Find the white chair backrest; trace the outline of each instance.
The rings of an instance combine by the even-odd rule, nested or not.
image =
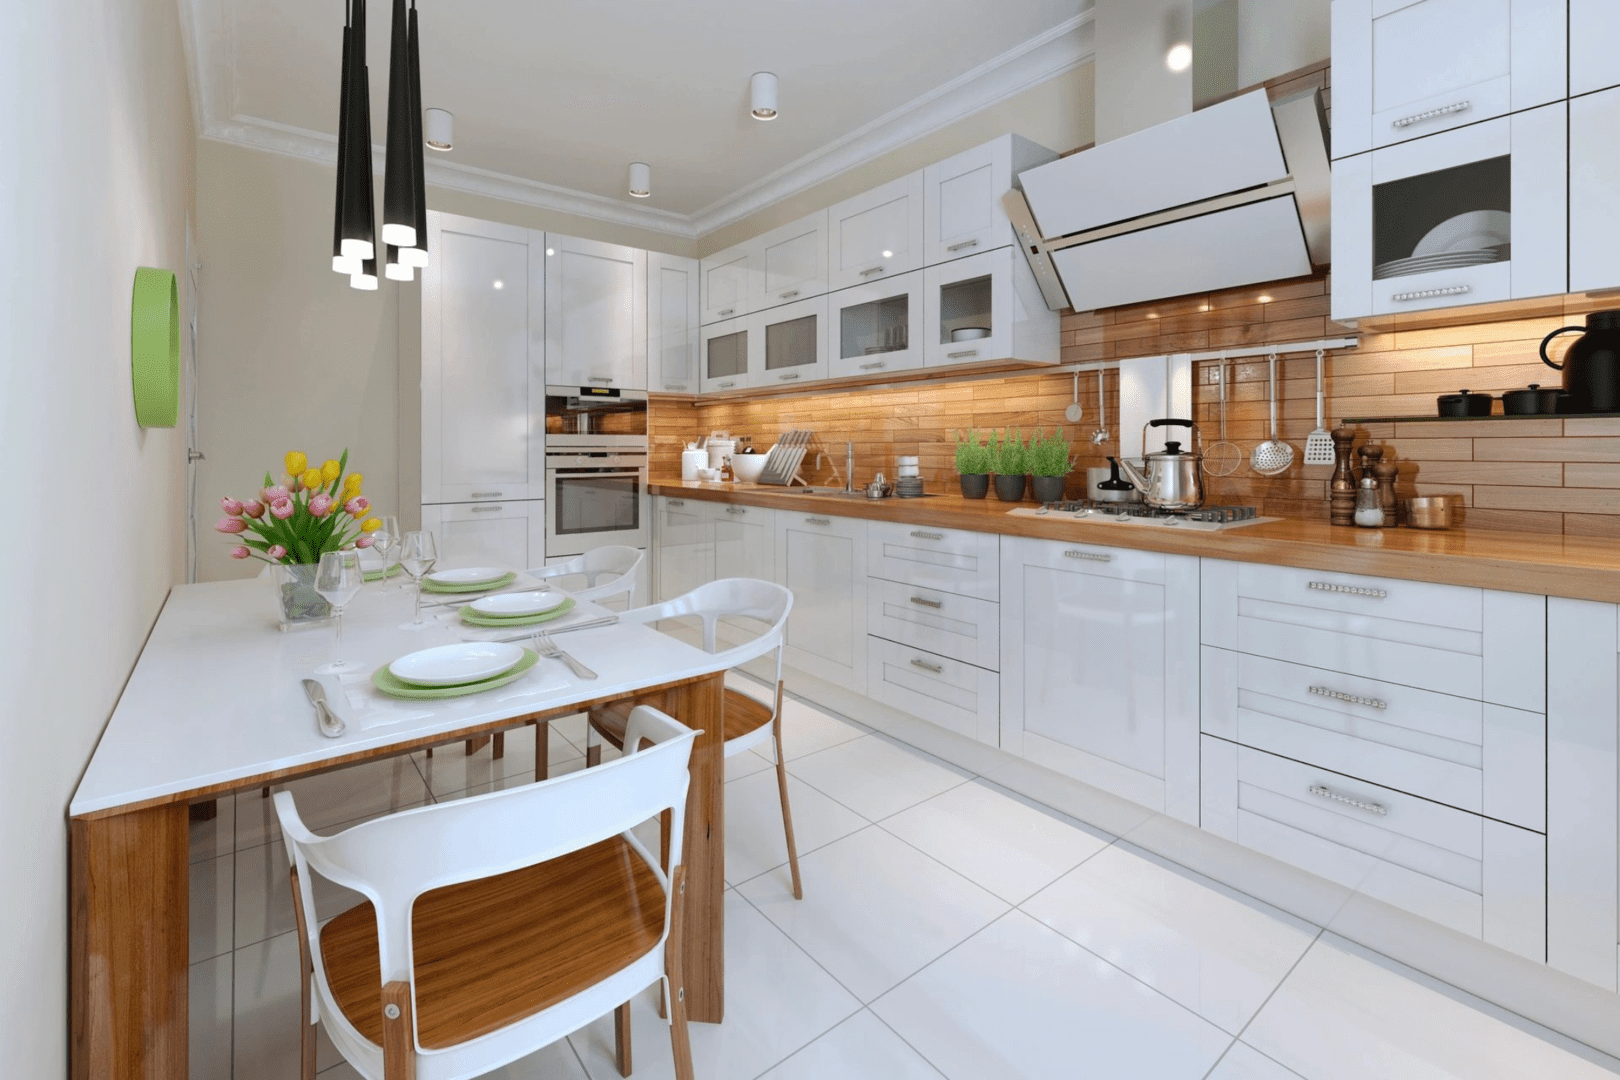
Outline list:
[[[628,595],[633,605],[640,565],[647,555],[644,550],[627,546],[617,545],[593,549],[583,555],[543,567],[527,570],[528,575],[541,579],[580,576],[586,580],[586,587],[571,590],[575,599],[597,601],[620,595]]]
[[[679,866],[691,745],[696,733],[655,709],[641,705],[629,718],[624,756],[598,768],[578,771],[536,784],[407,811],[357,825],[329,838],[315,835],[300,820],[291,793],[279,792],[274,799],[290,858],[298,870],[312,957],[320,964],[310,869],[369,898],[377,913],[382,983],[411,979],[410,922],[412,905],[419,895],[447,885],[490,877],[550,860],[623,833],[666,810],[674,812],[669,867]],[[638,852],[668,886],[656,860],[636,843]],[[636,750],[644,739],[654,743],[649,749]]]
[[[647,624],[670,618],[697,617],[702,621],[705,650],[722,659],[729,670],[774,650],[776,654],[776,685],[781,683],[786,624],[793,605],[793,593],[783,585],[756,579],[730,578],[705,584],[671,600],[625,612],[620,616],[621,620]],[[746,617],[765,624],[767,629],[751,640],[723,652],[718,649],[717,626],[719,620],[728,617]]]

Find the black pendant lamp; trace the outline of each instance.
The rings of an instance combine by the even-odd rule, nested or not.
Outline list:
[[[414,175],[414,209],[415,243],[413,247],[401,249],[398,260],[405,266],[424,268],[428,265],[427,218],[425,199],[423,120],[421,89],[418,22],[414,0],[412,1],[408,17],[408,59],[410,102],[409,110],[411,159]]]
[[[382,238],[385,244],[395,247],[413,247],[416,241],[415,198],[416,171],[412,162],[412,125],[410,117],[412,111],[407,9],[405,0],[393,0],[391,39],[387,137]]]
[[[340,112],[337,163],[337,176],[334,215],[333,234],[332,269],[340,274],[351,275],[360,269],[359,262],[342,253],[344,196],[346,174],[345,151],[347,144],[349,85],[350,75],[349,65],[351,44],[351,29],[348,23],[348,13],[346,8],[346,18],[343,34],[342,61],[342,73],[340,85]]]
[[[372,292],[378,288],[378,246],[375,241],[374,224],[376,219],[375,196],[375,185],[373,181],[371,114],[369,94],[369,70],[364,61],[364,41],[365,27],[364,0],[355,0],[359,14],[356,25],[356,34],[360,41],[359,50],[360,56],[358,94],[360,102],[358,116],[361,126],[361,137],[354,141],[360,148],[364,165],[356,174],[363,180],[357,184],[363,189],[365,218],[370,254],[363,258],[360,273],[351,276],[351,287]]]
[[[339,156],[340,160],[338,195],[338,254],[348,261],[347,270],[364,272],[362,264],[376,257],[372,182],[368,74],[365,60],[366,48],[365,0],[352,0],[346,32],[345,78],[341,104]]]

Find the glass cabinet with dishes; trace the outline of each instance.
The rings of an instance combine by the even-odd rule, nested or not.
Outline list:
[[[868,377],[922,367],[924,336],[919,330],[922,320],[924,271],[913,272],[831,294],[829,322],[832,336],[828,373],[831,378]]]

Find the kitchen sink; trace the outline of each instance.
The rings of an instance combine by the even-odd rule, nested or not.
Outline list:
[[[841,488],[826,488],[805,487],[784,490],[783,494],[798,494],[815,496],[873,501],[886,501],[884,500],[870,500],[863,490],[847,491]],[[938,496],[925,493],[924,495],[911,497],[914,498],[929,498]],[[885,496],[885,499],[899,499],[896,495]]]

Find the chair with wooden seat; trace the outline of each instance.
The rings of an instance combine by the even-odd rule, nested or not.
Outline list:
[[[791,817],[781,731],[783,694],[782,657],[786,623],[793,604],[793,593],[782,585],[754,579],[734,578],[708,583],[670,601],[624,612],[620,619],[644,624],[692,616],[702,621],[703,648],[722,657],[728,670],[774,651],[776,655],[775,678],[768,704],[727,686],[723,694],[723,753],[728,758],[768,741],[773,744],[781,807],[794,896],[802,899],[802,887]],[[623,750],[628,723],[637,702],[621,701],[592,709],[588,715],[586,768],[600,764],[604,742]],[[716,634],[720,621],[746,618],[767,627],[750,641],[720,653]]]
[[[276,793],[275,804],[289,853],[303,979],[302,1077],[315,1076],[315,1024],[321,1023],[344,1058],[367,1080],[449,1080],[483,1075],[556,1041],[608,1012],[614,1012],[616,1052],[620,1074],[630,1076],[629,999],[648,985],[662,981],[678,1080],[692,1079],[681,979],[680,947],[684,884],[681,849],[693,732],[656,709],[638,706],[628,716],[626,756],[598,768],[491,794],[401,812],[321,838],[303,825],[290,792]],[[360,893],[367,901],[318,926],[312,889],[314,873]],[[630,830],[654,816],[670,822],[666,873]]]

